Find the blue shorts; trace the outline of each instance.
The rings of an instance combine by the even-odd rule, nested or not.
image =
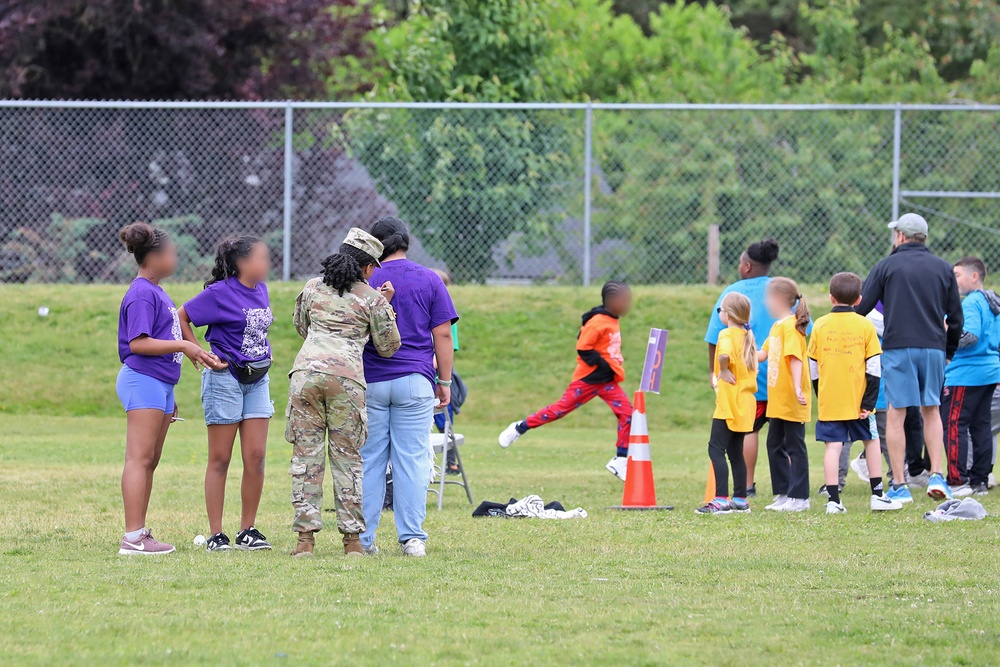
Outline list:
[[[899,408],[940,405],[946,362],[944,351],[926,348],[902,348],[883,351],[881,362],[882,368],[882,380],[885,384],[885,395],[889,406]]]
[[[202,374],[202,386],[201,397],[207,425],[222,425],[235,424],[248,419],[270,419],[274,413],[274,407],[269,394],[269,375],[253,384],[241,384],[227,369],[219,370],[205,369]]]
[[[175,406],[174,391],[175,386],[147,375],[142,374],[128,367],[123,365],[118,375],[116,383],[117,394],[126,412],[141,409],[153,409],[160,410],[167,414],[172,414]]]
[[[875,414],[871,413],[867,418],[862,419],[839,421],[816,421],[816,439],[820,442],[828,443],[833,442],[848,443],[870,441],[879,439]]]

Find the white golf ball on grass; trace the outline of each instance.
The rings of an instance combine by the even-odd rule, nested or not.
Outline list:
[[[199,534],[194,538],[193,542],[194,546],[199,547],[204,546],[207,541],[204,535]]]

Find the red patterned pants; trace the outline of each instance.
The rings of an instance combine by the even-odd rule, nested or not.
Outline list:
[[[555,403],[529,416],[525,421],[529,428],[535,428],[558,420],[584,405],[596,397],[600,397],[611,409],[618,419],[616,446],[620,454],[627,451],[632,411],[631,403],[622,388],[617,383],[589,384],[579,380],[570,384],[561,399]]]

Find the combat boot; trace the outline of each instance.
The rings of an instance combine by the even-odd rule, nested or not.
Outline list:
[[[311,557],[313,554],[315,543],[315,537],[313,532],[298,532],[298,539],[295,550],[290,554],[294,557]]]
[[[359,534],[344,534],[343,537],[344,550],[346,555],[351,556],[363,556],[364,552],[360,540]]]

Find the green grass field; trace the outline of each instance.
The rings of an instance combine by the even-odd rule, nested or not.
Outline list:
[[[122,525],[119,485],[125,426],[114,392],[116,315],[122,287],[0,286],[0,658],[0,664],[451,664],[988,665],[1000,663],[1000,565],[996,556],[1000,525],[995,519],[957,525],[932,525],[919,517],[934,504],[925,497],[898,514],[871,516],[865,486],[852,476],[844,496],[850,514],[827,518],[816,500],[812,512],[787,517],[764,513],[759,501],[750,516],[700,517],[692,513],[704,490],[707,429],[713,405],[705,371],[704,320],[717,292],[706,288],[645,288],[637,290],[636,312],[623,322],[630,391],[635,386],[648,326],[671,329],[664,394],[647,398],[658,500],[678,506],[674,513],[616,513],[604,508],[619,503],[622,485],[602,468],[612,453],[613,422],[605,406],[594,403],[560,424],[531,433],[508,451],[495,446],[496,432],[512,419],[558,396],[571,374],[578,315],[594,303],[596,288],[455,289],[463,319],[458,367],[471,388],[470,400],[458,424],[468,438],[463,454],[477,502],[535,493],[589,510],[588,519],[560,522],[472,519],[460,489],[449,489],[444,511],[428,510],[429,557],[406,560],[390,547],[379,558],[349,559],[341,556],[335,529],[321,532],[315,560],[291,560],[288,457],[280,419],[272,424],[265,495],[258,525],[276,544],[272,553],[210,555],[190,544],[194,534],[207,532],[201,484],[206,456],[195,373],[187,366],[177,395],[186,421],[173,426],[157,476],[148,522],[160,538],[177,543],[179,553],[158,559],[126,559],[115,556]],[[271,289],[278,322],[272,332],[277,369],[288,367],[298,345],[289,317],[295,287],[276,284]],[[239,464],[230,475],[227,527],[237,522]],[[384,548],[395,542],[391,515],[385,515],[378,538]],[[272,395],[281,410],[288,383],[276,371]],[[820,448],[811,447],[813,487],[821,483]],[[196,292],[194,285],[168,285],[177,302]],[[983,499],[991,513],[1000,510],[1000,492]],[[766,458],[757,466],[760,486],[767,488]],[[43,304],[52,311],[46,319],[35,312]]]

